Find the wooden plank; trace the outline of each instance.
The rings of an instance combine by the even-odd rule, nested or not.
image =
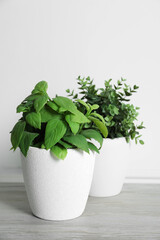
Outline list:
[[[65,221],[44,221],[33,216],[30,210],[25,190],[23,184],[10,184],[0,183],[0,240],[54,240],[52,239],[61,240],[68,240],[72,239],[77,240],[97,240],[101,239],[124,240],[160,240],[160,185],[156,184],[125,184],[122,192],[118,196],[107,198],[98,198],[90,197],[83,215],[77,219]]]

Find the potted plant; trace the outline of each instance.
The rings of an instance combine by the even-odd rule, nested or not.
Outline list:
[[[108,129],[108,138],[104,140],[103,146],[100,153],[96,158],[95,166],[92,184],[90,194],[92,196],[111,196],[119,194],[122,188],[125,177],[126,168],[127,164],[127,158],[128,148],[126,148],[126,141],[128,144],[131,140],[135,140],[135,143],[139,142],[140,144],[144,144],[140,134],[139,135],[139,130],[144,128],[143,123],[136,125],[135,122],[137,120],[138,112],[139,108],[133,105],[128,103],[132,94],[136,92],[139,87],[135,85],[132,87],[126,84],[126,79],[121,78],[114,86],[111,83],[111,79],[105,82],[105,88],[96,88],[96,87],[90,77],[82,78],[79,75],[78,80],[79,87],[82,101],[83,99],[89,104],[98,104],[99,106],[96,113],[93,112],[100,120],[102,115],[105,122],[104,122]],[[65,91],[67,91],[68,95],[75,99],[79,96],[69,89]],[[85,113],[85,109],[79,104],[78,109]]]
[[[105,138],[107,135],[107,129],[102,121],[95,123],[96,128],[83,129],[83,125],[94,121],[90,117],[93,110],[98,108],[98,105],[89,106],[90,111],[85,115],[77,109],[76,105],[68,98],[60,96],[50,99],[47,93],[48,84],[44,81],[40,81],[35,87],[32,92],[17,108],[17,113],[22,113],[22,116],[16,124],[11,132],[11,137],[12,149],[20,148],[24,181],[29,203],[32,211],[34,215],[40,218],[50,220],[62,220],[71,219],[80,216],[84,210],[87,200],[90,188],[93,172],[95,155],[94,151],[99,152],[99,149],[89,139],[94,139],[102,145],[103,139],[100,133],[101,132]]]

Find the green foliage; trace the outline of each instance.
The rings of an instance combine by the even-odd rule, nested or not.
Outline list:
[[[134,106],[128,103],[132,94],[136,92],[139,87],[136,84],[132,87],[126,84],[126,79],[120,78],[122,79],[117,81],[117,84],[113,85],[111,83],[112,79],[105,81],[104,88],[97,88],[93,82],[90,78],[91,77],[83,78],[79,77],[77,78],[77,82],[79,86],[79,93],[80,97],[77,101],[78,95],[68,89],[67,90],[68,96],[72,97],[76,103],[79,110],[84,113],[89,111],[86,106],[93,105],[91,106],[97,105],[100,107],[96,109],[96,113],[92,112],[88,118],[94,122],[96,126],[101,129],[102,133],[103,126],[97,121],[99,120],[107,125],[108,133],[108,137],[113,139],[120,137],[125,137],[127,142],[134,139],[136,144],[138,141],[140,144],[144,144],[143,140],[140,139],[141,135],[139,134],[139,130],[144,128],[143,121],[140,125],[136,125],[135,122],[137,120],[138,112],[139,108]],[[103,132],[103,136],[107,136],[107,132]],[[86,103],[81,103],[84,99]]]
[[[23,156],[27,156],[27,154],[29,147],[34,139],[38,136],[38,133],[32,133],[24,131],[19,145],[21,152],[25,155]]]
[[[34,107],[37,113],[38,112],[41,110],[48,100],[48,96],[46,95],[40,95],[39,97],[35,99],[34,103]]]
[[[45,136],[45,143],[46,149],[49,149],[57,143],[58,143],[58,142],[64,135],[67,129],[67,128],[64,122],[58,118],[56,117],[52,119],[47,123],[46,127]]]
[[[72,101],[72,100],[69,99],[61,96],[58,96],[54,99],[53,99],[56,104],[60,107],[64,109],[64,111],[68,111],[74,114],[78,113],[77,112],[77,109],[75,105]]]
[[[65,117],[66,120],[70,127],[72,132],[75,134],[78,132],[80,125],[79,123],[75,122],[72,121],[71,118],[72,115],[71,114],[67,114]]]
[[[81,133],[82,135],[89,139],[93,139],[99,142],[100,146],[101,147],[102,147],[103,139],[100,133],[93,129],[85,129],[87,130],[82,130]]]
[[[73,101],[69,99],[61,96],[59,96],[54,99],[53,99],[55,103],[59,106],[59,110],[61,110],[58,112],[67,112],[67,111],[73,114],[72,120],[73,121],[77,122],[82,121],[79,123],[89,122],[89,121],[86,116],[79,111],[78,112],[76,105],[72,102]],[[74,117],[75,120],[73,120]],[[76,119],[77,117],[77,121]]]
[[[63,147],[58,145],[53,145],[55,146],[51,147],[51,151],[53,154],[54,155],[58,158],[64,160],[67,155],[67,149]]]
[[[94,143],[88,142],[89,149],[98,153],[99,153],[99,149],[93,144]]]
[[[54,111],[47,105],[48,103],[41,109],[40,113],[41,115],[41,121],[42,123],[46,123],[47,122],[53,118],[58,115],[60,117],[59,113],[58,113]]]
[[[74,103],[71,99],[61,96],[57,96],[52,99],[48,96],[47,92],[48,85],[46,81],[41,81],[36,85],[31,94],[23,100],[21,104],[17,108],[17,113],[22,113],[22,117],[20,119],[16,124],[11,132],[11,137],[12,149],[19,147],[24,156],[27,156],[27,153],[30,146],[38,148],[46,149],[46,150],[50,149],[53,154],[57,157],[63,160],[67,155],[67,149],[71,148],[79,148],[89,153],[89,150],[99,152],[98,148],[93,144],[87,141],[93,138],[99,142],[101,148],[103,139],[99,131],[101,131],[106,138],[107,128],[105,125],[105,120],[94,110],[97,110],[99,106],[96,104],[93,105],[84,103],[83,100],[79,100],[79,104],[83,105],[87,109],[85,114],[77,108],[77,104]],[[98,125],[94,120],[94,116],[97,116]]]
[[[26,123],[23,121],[18,121],[15,125],[11,133],[11,142],[14,150],[16,150],[16,149],[19,145],[24,131]]]
[[[48,88],[48,83],[45,81],[42,81],[38,82],[32,92],[32,94],[37,93],[41,93],[39,92],[46,93]]]
[[[41,127],[41,114],[40,113],[30,112],[32,113],[28,113],[26,116],[26,119],[27,123],[35,128],[36,128],[40,129]]]
[[[77,135],[72,135],[64,137],[63,139],[67,142],[75,146],[76,147],[81,149],[87,152],[88,153],[89,153],[89,149],[87,140],[86,139],[83,135],[79,134],[75,134]]]
[[[108,131],[106,127],[103,122],[102,122],[98,119],[92,116],[89,116],[89,119],[92,120],[99,129],[105,138],[108,136]]]

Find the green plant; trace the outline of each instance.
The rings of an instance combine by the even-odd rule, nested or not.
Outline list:
[[[134,106],[133,104],[129,104],[128,102],[133,93],[135,93],[139,87],[135,85],[132,87],[126,84],[126,79],[121,78],[114,86],[111,83],[112,79],[105,81],[105,88],[97,88],[93,82],[90,78],[91,77],[83,78],[79,76],[77,79],[79,85],[79,90],[80,90],[79,94],[81,94],[81,99],[86,101],[86,103],[91,104],[97,104],[99,107],[95,116],[99,118],[103,117],[105,119],[105,123],[108,129],[108,137],[112,139],[120,137],[125,137],[127,142],[134,139],[137,144],[138,140],[140,144],[144,144],[143,140],[140,139],[141,135],[139,133],[140,129],[144,128],[143,122],[139,125],[135,125],[135,120],[137,120],[138,112],[139,108]],[[71,96],[75,101],[78,97],[78,95],[68,89],[67,90],[68,96]],[[84,113],[85,109],[81,106],[78,106],[78,109]],[[97,113],[101,115],[99,117]]]
[[[16,150],[18,146],[25,157],[27,153],[30,146],[40,148],[46,149],[46,150],[50,149],[53,154],[58,158],[63,159],[66,157],[68,148],[79,148],[89,153],[89,149],[94,151],[99,152],[99,150],[89,139],[94,139],[100,143],[100,148],[102,145],[103,139],[99,131],[103,134],[104,137],[107,137],[107,129],[102,121],[95,122],[91,115],[93,110],[98,108],[98,106],[85,105],[89,110],[85,115],[77,109],[76,105],[68,98],[60,96],[50,99],[47,93],[48,84],[44,81],[40,81],[35,87],[32,92],[17,108],[17,113],[22,113],[22,116],[16,124],[11,132],[11,137],[12,149]],[[94,129],[90,127],[91,123],[96,126]],[[84,124],[86,127],[86,124],[90,124],[89,127],[84,129]],[[78,100],[83,104],[81,100]]]

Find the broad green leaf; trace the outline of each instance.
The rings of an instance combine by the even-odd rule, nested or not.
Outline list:
[[[58,112],[60,113],[62,113],[68,110],[64,109],[66,108],[60,107],[59,107]]]
[[[81,133],[82,135],[89,139],[94,139],[100,143],[100,147],[102,147],[103,139],[100,133],[97,131],[93,129],[88,129],[86,130],[82,130]]]
[[[31,93],[34,94],[38,94],[43,92],[38,91],[40,90],[33,89]]]
[[[29,112],[32,106],[33,106],[33,102],[31,101],[26,101],[28,102],[24,102],[19,105],[16,110],[17,113],[24,112]]]
[[[39,97],[39,96],[43,96],[39,94],[32,94],[30,95],[26,98],[25,97],[25,101],[32,101]]]
[[[62,141],[62,138],[58,143],[62,145],[64,148],[68,149],[69,148],[73,148],[73,145],[70,144],[66,142]]]
[[[99,153],[99,150],[98,149],[93,143],[89,142],[88,143],[89,149],[98,153]]]
[[[67,155],[67,149],[61,146],[57,145],[56,145],[51,148],[51,152],[58,158],[64,160]]]
[[[108,137],[108,131],[106,126],[105,126],[103,122],[102,122],[96,118],[91,116],[88,117],[88,118],[95,123],[95,124],[106,139],[107,135]]]
[[[72,114],[71,117],[71,121],[78,123],[89,123],[90,121],[84,114],[77,110],[77,111],[76,115]]]
[[[47,89],[48,89],[48,85],[46,81],[41,81],[37,83],[33,91],[31,92],[34,93],[41,92],[46,93]]]
[[[84,114],[77,110],[77,114],[75,115],[76,114],[71,114],[71,121],[78,123],[89,123],[90,121]]]
[[[59,119],[61,119],[61,115],[56,112],[49,107],[50,106],[45,105],[40,111],[41,117],[41,122],[47,122],[52,119],[56,117]]]
[[[53,102],[50,101],[46,104],[55,111],[58,111],[58,106]]]
[[[64,112],[65,110],[70,112],[74,115],[72,116],[71,117],[71,121],[79,123],[83,123],[90,122],[86,116],[81,112],[80,112],[72,101],[72,100],[69,99],[65,97],[63,97],[59,96],[52,100],[55,102],[55,103],[63,109]]]
[[[29,147],[32,143],[32,141],[40,134],[36,133],[32,133],[24,131],[19,145],[21,151],[26,158]]]
[[[83,135],[77,134],[75,135],[67,136],[63,137],[64,141],[68,142],[73,145],[80,149],[81,149],[87,152],[88,154],[89,152],[88,143],[86,139]]]
[[[72,112],[70,113],[76,114],[78,110],[77,109],[77,108],[73,102],[71,102],[73,101],[65,97],[59,96],[53,99],[53,101],[60,107],[61,107],[67,111]]]
[[[49,149],[57,143],[64,135],[67,129],[67,128],[64,122],[56,117],[55,118],[50,120],[47,124],[46,126],[45,137],[45,143],[46,149]]]
[[[78,132],[79,128],[79,124],[75,122],[74,123],[71,119],[71,114],[69,114],[65,116],[65,118],[70,127],[72,132],[74,133],[72,134],[76,134]]]
[[[17,147],[18,147],[22,137],[26,124],[24,121],[20,121],[16,123],[12,131],[11,132],[11,142],[14,149],[15,151]]]
[[[27,123],[35,128],[41,129],[41,114],[39,113],[32,112],[26,115],[26,119]]]
[[[85,105],[86,110],[89,111],[90,109],[90,108],[87,103],[80,99],[77,99],[76,101],[83,105],[84,107]]]
[[[35,99],[34,103],[34,107],[37,113],[38,112],[39,112],[47,102],[48,100],[48,96],[46,95],[39,95],[39,97]]]
[[[16,112],[18,113],[23,112],[27,112],[28,111],[28,107],[27,109],[26,106],[22,104],[21,104],[17,106]]]
[[[105,125],[105,120],[104,119],[101,115],[95,112],[91,113],[91,117],[92,116],[99,118]]]

